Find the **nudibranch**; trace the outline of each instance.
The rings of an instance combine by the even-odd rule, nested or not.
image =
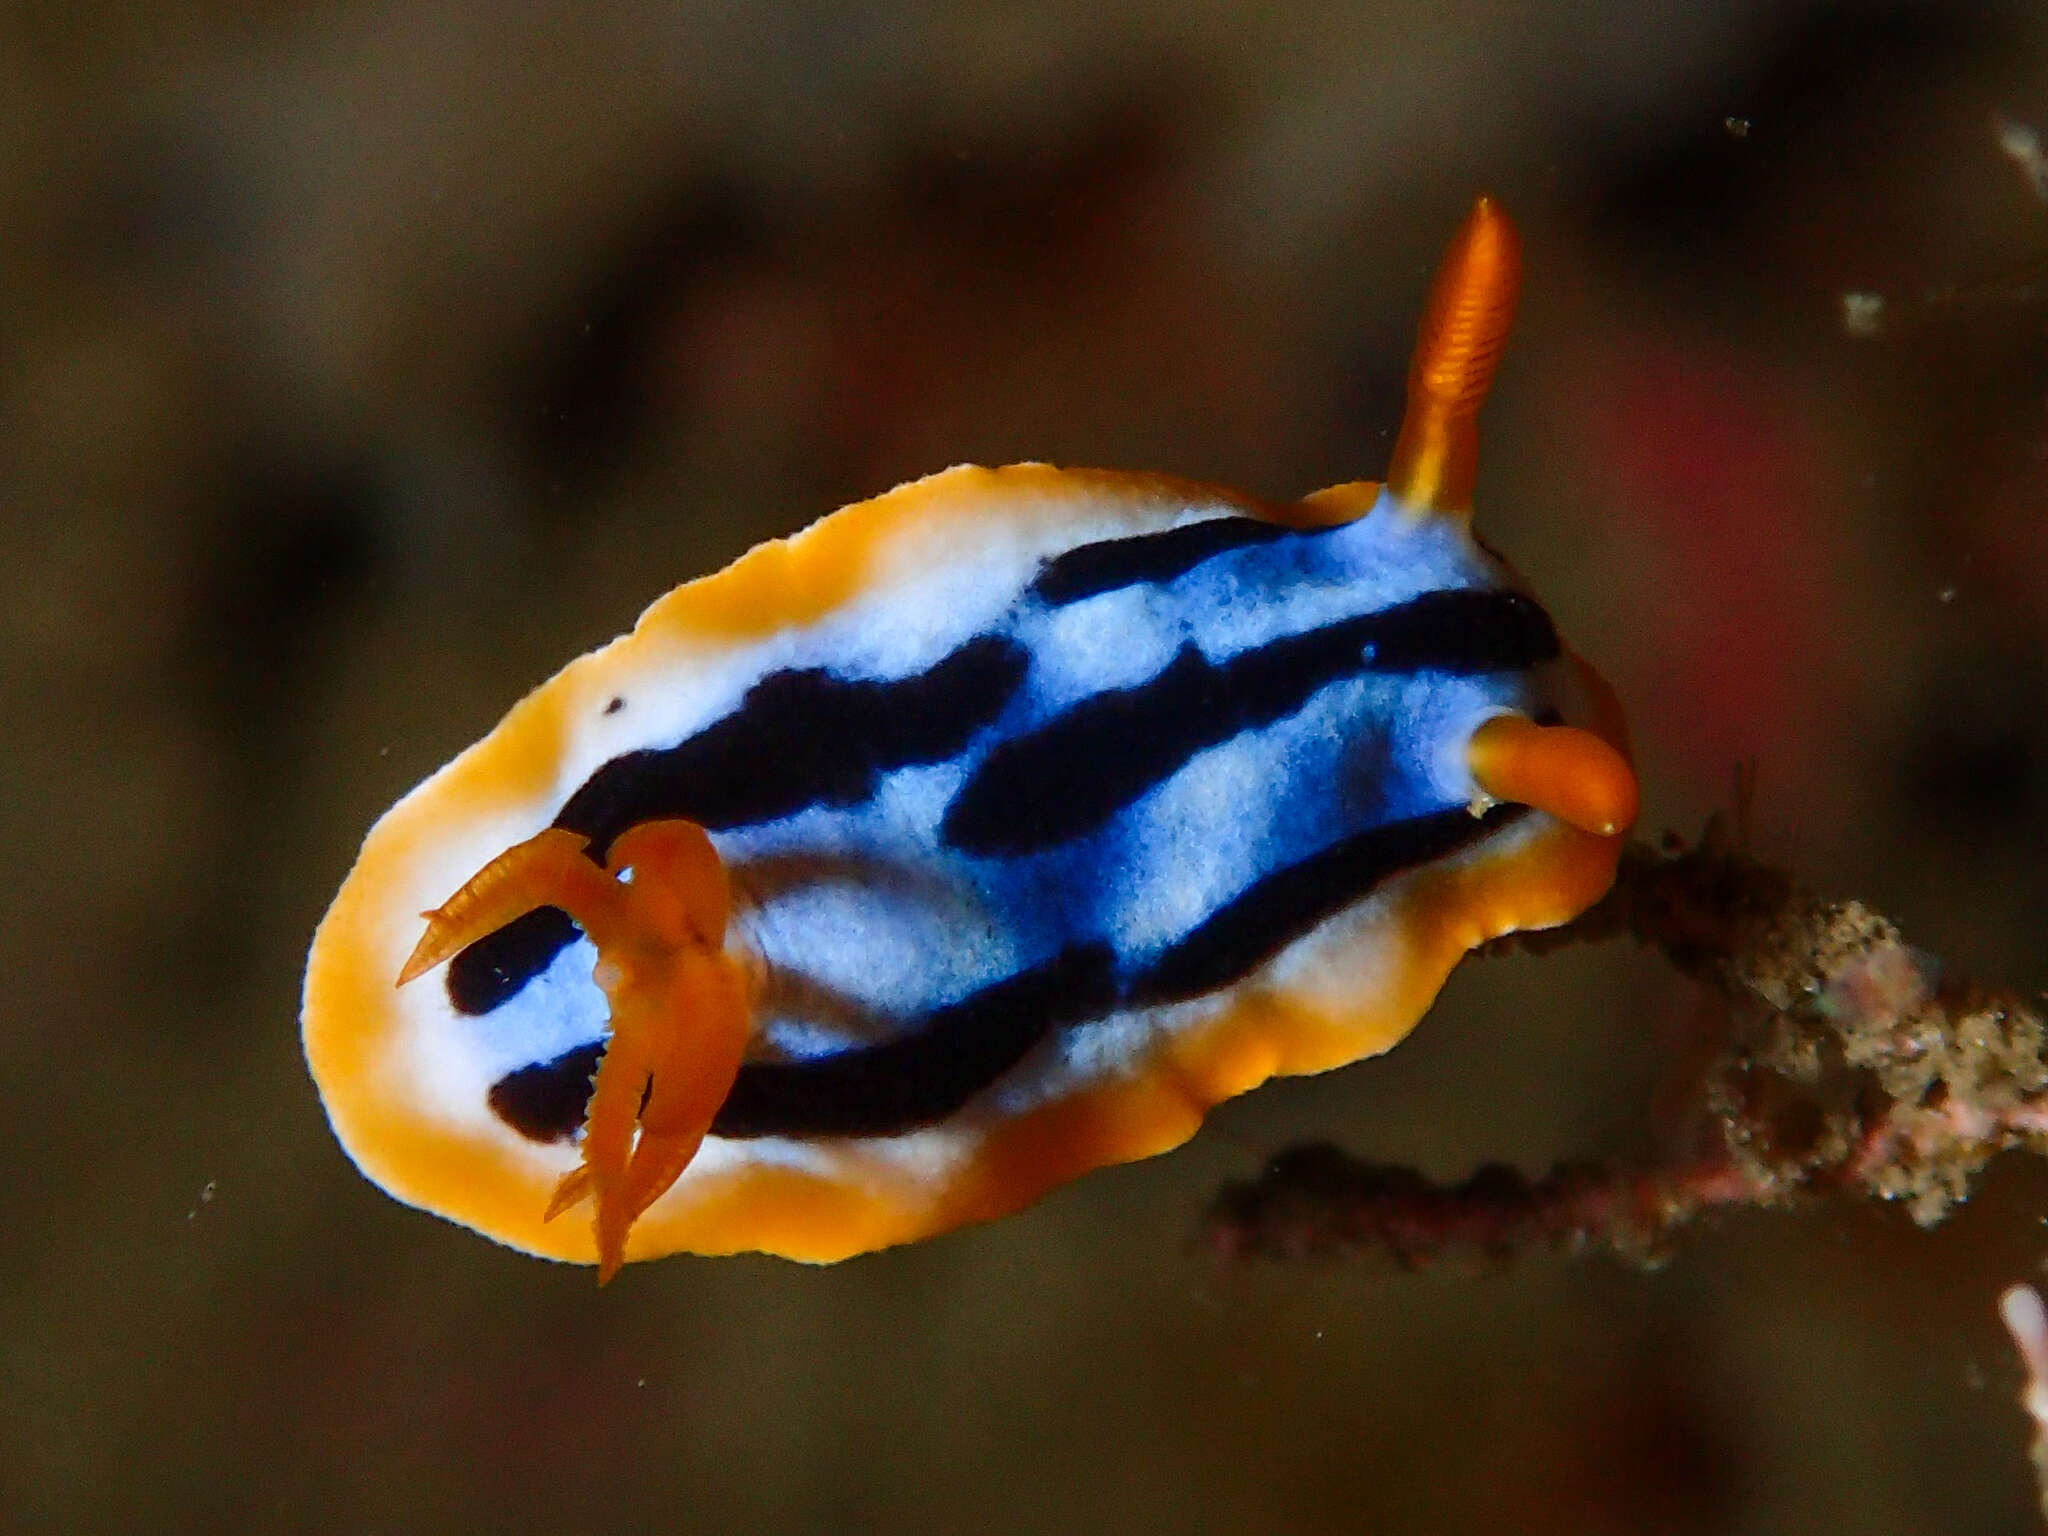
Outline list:
[[[1275,1075],[1319,1072],[1384,1051],[1412,1028],[1463,953],[1500,933],[1568,921],[1609,887],[1637,793],[1614,698],[1470,524],[1478,417],[1511,321],[1521,257],[1509,219],[1482,198],[1451,245],[1431,292],[1386,485],[1343,483],[1286,505],[1164,476],[1023,465],[954,468],[845,509],[656,600],[627,635],[569,665],[379,820],[312,942],[303,1002],[303,1045],[334,1130],[363,1173],[392,1194],[525,1251],[614,1271],[632,1258],[755,1250],[825,1262],[1015,1211],[1083,1171],[1159,1153],[1188,1139],[1210,1107]]]

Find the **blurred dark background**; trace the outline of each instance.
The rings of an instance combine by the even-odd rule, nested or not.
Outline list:
[[[1870,900],[1961,973],[2048,986],[2048,298],[2011,272],[2048,255],[2048,218],[2009,127],[2048,128],[2048,12],[2033,4],[1151,3],[200,4],[8,8],[0,25],[0,826],[6,829],[0,1076],[0,1529],[2015,1533],[2039,1528],[1994,1296],[2048,1253],[2048,1176],[2010,1158],[1941,1230],[1849,1206],[1734,1218],[1689,1236],[1661,1273],[1538,1254],[1499,1272],[1216,1266],[1188,1245],[1208,1193],[1312,1135],[1454,1177],[1478,1162],[1656,1151],[1658,1084],[1698,1005],[1655,961],[1617,949],[1466,966],[1416,1035],[1385,1060],[1237,1101],[1177,1155],[1088,1178],[1014,1220],[820,1271],[758,1258],[638,1266],[609,1289],[396,1205],[354,1174],[327,1131],[297,1049],[303,947],[373,817],[565,660],[625,627],[652,596],[841,504],[947,463],[1025,458],[1170,470],[1281,497],[1383,468],[1426,275],[1476,189],[1500,195],[1528,240],[1523,322],[1485,426],[1480,518],[1630,705],[1647,789],[1646,828],[1694,829],[1755,759],[1761,848],[1825,889]],[[1845,335],[1844,292],[1890,298],[1881,335]]]

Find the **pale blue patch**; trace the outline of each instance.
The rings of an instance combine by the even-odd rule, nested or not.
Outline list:
[[[1139,687],[1165,667],[1192,637],[1185,605],[1166,589],[1150,584],[1114,590],[1051,608],[1028,603],[1014,617],[1011,634],[1030,651],[1031,664],[1026,683],[1035,720],[1047,718],[1104,691]]]
[[[471,1036],[476,1057],[490,1082],[527,1065],[547,1061],[607,1036],[609,1004],[591,977],[598,956],[594,945],[580,936],[556,955],[548,968],[487,1014],[469,1016],[450,1011],[450,1017]]]

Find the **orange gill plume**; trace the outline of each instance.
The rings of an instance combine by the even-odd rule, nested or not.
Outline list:
[[[545,1214],[549,1220],[588,1198],[593,1201],[600,1284],[622,1266],[631,1225],[687,1168],[735,1080],[750,1030],[750,1014],[742,972],[722,949],[732,901],[727,875],[702,827],[684,820],[657,820],[633,826],[616,840],[602,869],[585,856],[585,838],[552,827],[499,855],[427,918],[428,928],[397,979],[401,986],[527,911],[551,905],[569,913],[600,951],[593,975],[610,1004],[609,1040],[587,1100],[579,1166],[562,1180]]]

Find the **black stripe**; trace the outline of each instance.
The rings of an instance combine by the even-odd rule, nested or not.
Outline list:
[[[1116,1004],[1112,951],[1100,944],[1072,947],[1041,966],[999,982],[930,1015],[915,1032],[893,1041],[805,1061],[745,1064],[712,1126],[712,1134],[730,1138],[774,1136],[888,1136],[942,1121],[1014,1066],[1033,1046],[1060,1027],[1105,1014]],[[580,1129],[603,1044],[594,1042],[508,1074],[490,1088],[487,1102],[500,1119],[530,1141],[568,1141]]]
[[[713,831],[770,822],[815,806],[851,807],[870,797],[881,775],[898,768],[945,761],[996,718],[1025,676],[1029,652],[1008,638],[980,635],[918,675],[894,681],[845,680],[822,668],[772,672],[749,690],[739,709],[674,747],[629,752],[601,767],[569,798],[554,824],[590,837],[592,856],[601,860],[613,839],[636,823],[667,817],[685,817]]]
[[[1225,516],[1150,534],[1099,541],[1066,552],[1046,563],[1027,591],[1054,607],[1127,586],[1169,581],[1218,554],[1304,532],[1251,517]]]
[[[1373,648],[1368,665],[1379,672],[1436,671],[1460,676],[1529,669],[1560,657],[1561,643],[1549,616],[1536,600],[1524,593],[1507,589],[1439,589],[1368,616],[1371,626],[1366,642]]]
[[[570,1140],[582,1125],[595,1073],[603,1055],[604,1043],[598,1040],[575,1048],[546,1062],[525,1066],[499,1079],[487,1093],[488,1106],[503,1122],[528,1140],[545,1143]]]
[[[1044,965],[997,983],[932,1014],[915,1032],[893,1041],[804,1061],[744,1065],[712,1128],[718,1136],[886,1136],[942,1121],[1004,1074],[1053,1031],[1104,1016],[1118,1006],[1113,954],[1105,944],[1071,947]],[[1139,1008],[1181,1001],[1230,986],[1392,875],[1471,845],[1526,814],[1526,806],[1498,805],[1479,818],[1458,808],[1373,828],[1256,882],[1162,954],[1124,990],[1122,1002]],[[603,1043],[593,1042],[503,1076],[487,1094],[491,1109],[519,1134],[542,1143],[569,1140],[581,1126]]]
[[[580,930],[565,912],[553,907],[543,907],[529,912],[464,949],[449,963],[446,984],[450,1004],[460,1014],[475,1016],[489,1013],[510,999],[535,976],[546,970],[560,952],[575,940]]]
[[[894,1135],[942,1121],[1002,1076],[1053,1031],[1104,1016],[1118,1006],[1112,951],[1100,944],[1070,948],[1048,963],[990,986],[928,1017],[916,1031],[893,1041],[803,1061],[745,1064],[713,1123],[712,1134],[729,1138]],[[1457,808],[1372,829],[1257,882],[1160,956],[1123,994],[1125,1005],[1142,1007],[1177,1002],[1230,986],[1390,876],[1472,844],[1526,813],[1524,807],[1502,805],[1479,817]],[[596,1041],[505,1075],[488,1092],[491,1109],[518,1134],[539,1142],[566,1142],[580,1129],[603,1046]]]
[[[998,743],[948,806],[940,833],[951,846],[982,856],[1018,855],[1058,844],[1092,830],[1180,769],[1197,752],[1290,715],[1325,685],[1366,670],[1470,673],[1527,668],[1560,653],[1549,617],[1531,598],[1508,590],[1434,591],[1397,606],[1268,643],[1216,664],[1191,645],[1144,685],[1093,695],[1028,735]]]
[[[570,796],[553,823],[590,838],[589,855],[601,863],[614,839],[634,824],[666,817],[684,817],[715,831],[778,819],[816,805],[851,806],[866,799],[886,771],[951,758],[998,715],[1025,676],[1029,653],[1006,637],[982,636],[966,643],[919,675],[892,681],[846,680],[820,668],[771,673],[749,690],[740,708],[674,747],[629,752],[603,765]],[[471,945],[449,964],[447,987],[452,1006],[465,1015],[488,1013],[517,993],[575,938],[575,926],[559,909],[543,908]]]
[[[746,1065],[712,1126],[713,1135],[738,1138],[769,1136],[889,1136],[942,1121],[1009,1070],[1036,1044],[1057,1029],[1106,1014],[1115,1006],[1114,955],[1106,944],[1073,946],[1041,966],[987,987],[929,1016],[913,1034],[882,1044],[808,1060]]]
[[[1346,839],[1321,852],[1260,879],[1161,954],[1129,987],[1126,1001],[1137,1006],[1164,1004],[1207,994],[1242,979],[1296,939],[1361,898],[1390,876],[1465,848],[1527,813],[1521,805],[1497,805],[1477,818],[1461,807],[1379,826]]]

